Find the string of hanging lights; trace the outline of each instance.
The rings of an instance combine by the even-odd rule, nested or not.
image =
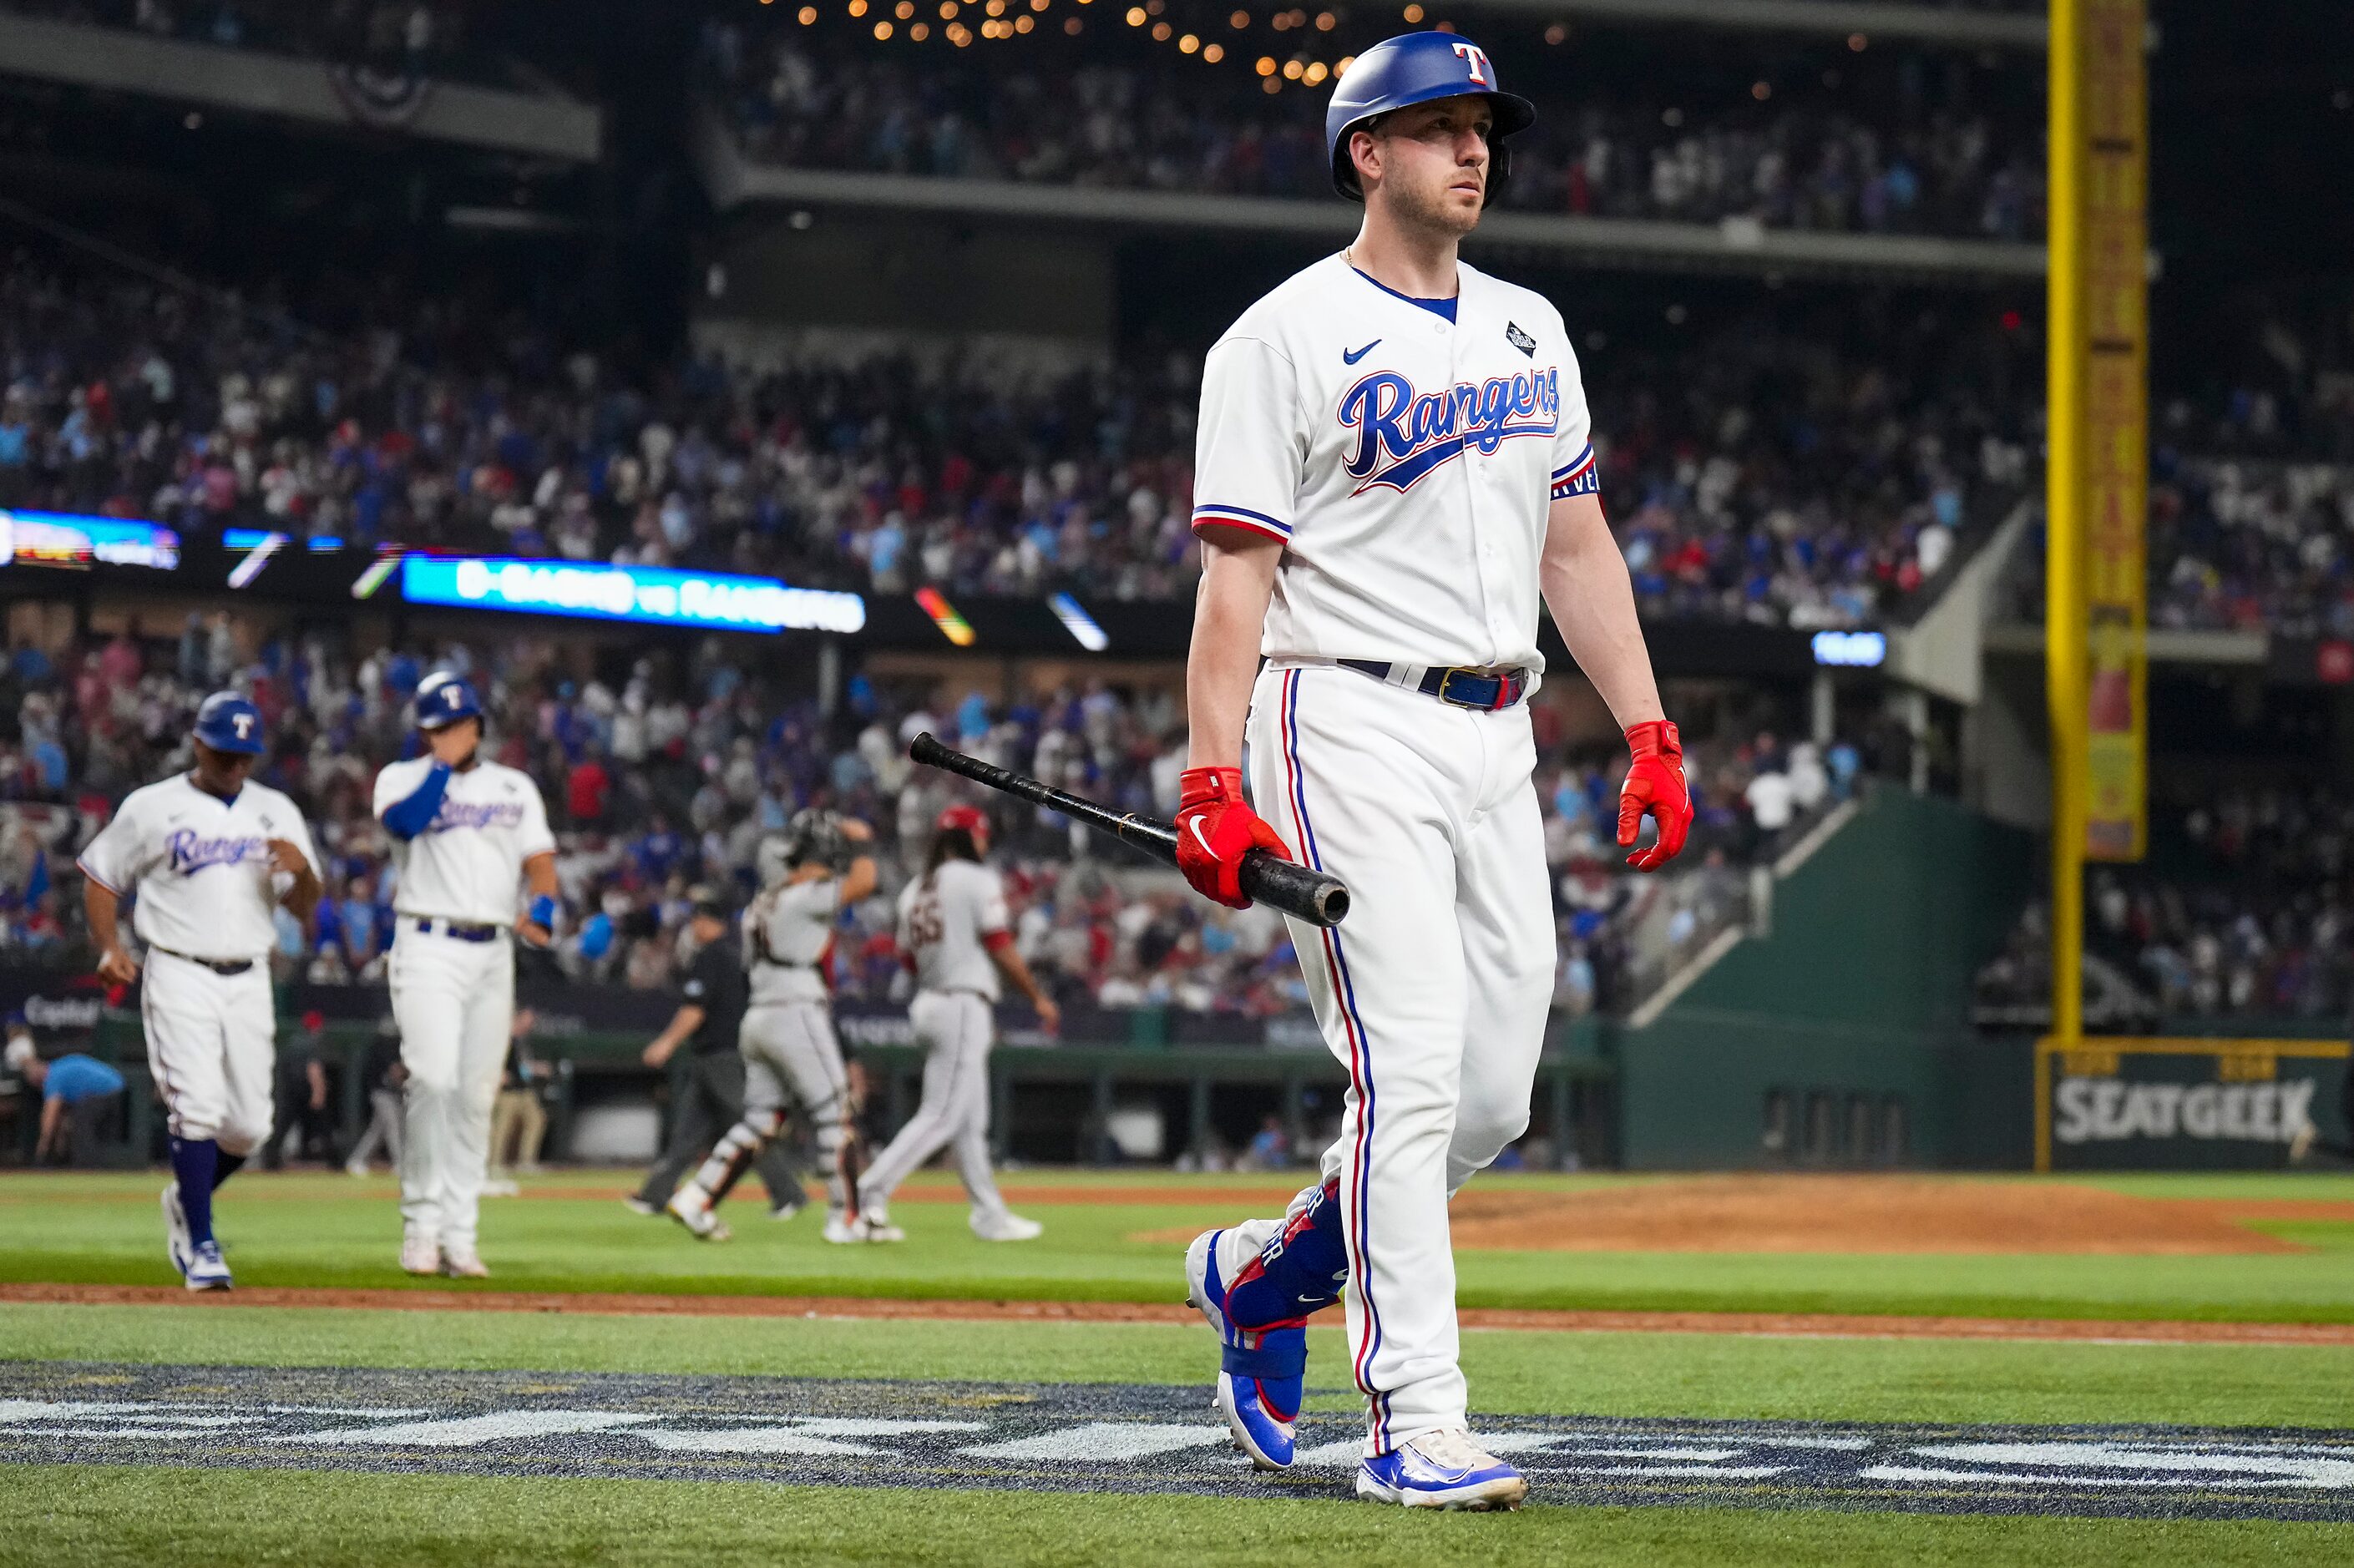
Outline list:
[[[1155,44],[1172,48],[1181,55],[1214,67],[1231,59],[1255,75],[1264,91],[1273,95],[1293,86],[1316,88],[1340,77],[1353,62],[1353,55],[1336,51],[1341,13],[1295,7],[1263,12],[1239,5],[1221,19],[1228,37],[1211,37],[1213,22],[1182,32],[1168,16],[1169,0],[1143,0],[1118,11],[1119,20]],[[1024,37],[1046,29],[1058,5],[1063,9],[1058,29],[1068,37],[1079,37],[1087,27],[1095,0],[838,0],[849,19],[864,25],[875,42],[925,44],[936,38],[956,49]],[[829,8],[807,2],[795,8],[796,20],[802,27],[818,26]],[[1254,50],[1246,36],[1263,27],[1290,48]],[[1403,6],[1399,16],[1410,26],[1426,23],[1425,6],[1412,2]],[[1440,30],[1453,31],[1450,23],[1431,24]],[[779,0],[758,0],[764,7]],[[1108,0],[1108,14],[1119,0]]]

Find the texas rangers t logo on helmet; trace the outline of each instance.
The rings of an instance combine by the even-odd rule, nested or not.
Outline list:
[[[1484,86],[1490,85],[1488,58],[1483,50],[1477,46],[1465,41],[1458,41],[1452,44],[1452,52],[1465,61],[1469,79],[1471,82]]]
[[[428,730],[444,727],[482,715],[480,701],[471,685],[456,673],[446,670],[435,672],[419,683],[415,694],[415,724]]]

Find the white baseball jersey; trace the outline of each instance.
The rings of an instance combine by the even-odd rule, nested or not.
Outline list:
[[[556,848],[537,788],[526,774],[488,760],[479,760],[472,768],[452,773],[437,813],[426,830],[410,840],[393,839],[393,856],[399,874],[394,906],[399,915],[512,927],[516,918],[521,866],[526,859]],[[389,807],[414,794],[431,768],[429,756],[388,765],[377,775],[373,807],[379,819]]]
[[[823,978],[816,967],[830,940],[840,903],[841,879],[831,877],[774,887],[759,896],[748,911],[744,924],[745,955],[749,977],[749,1001],[754,1005],[790,1001],[823,1001],[827,995]]]
[[[1543,666],[1537,644],[1540,560],[1551,500],[1596,489],[1590,419],[1575,357],[1559,313],[1543,296],[1462,266],[1454,321],[1383,286],[1334,255],[1293,276],[1249,308],[1206,355],[1197,444],[1194,526],[1234,525],[1286,542],[1260,651],[1274,661],[1373,660],[1438,666]]]
[[[223,801],[182,774],[132,791],[111,821],[82,852],[79,863],[83,873],[119,895],[137,892],[133,926],[142,943],[192,958],[228,961],[265,958],[274,945],[273,910],[280,889],[268,842],[276,837],[294,843],[315,874],[319,865],[306,825],[292,800],[276,789],[247,781],[233,800]]]
[[[987,938],[1009,933],[1010,918],[1002,881],[995,870],[970,861],[951,859],[903,890],[899,902],[898,938],[903,951],[912,955],[918,990],[973,991],[993,1001],[1000,996],[1000,976],[988,949]]]

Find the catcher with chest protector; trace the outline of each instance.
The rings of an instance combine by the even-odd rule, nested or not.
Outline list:
[[[879,879],[868,825],[826,810],[805,810],[793,816],[778,845],[781,866],[743,916],[742,936],[750,991],[738,1038],[746,1069],[745,1116],[722,1137],[703,1166],[667,1202],[665,1211],[702,1239],[725,1240],[730,1233],[715,1211],[758,1154],[785,1126],[789,1107],[797,1107],[811,1127],[827,1184],[826,1241],[855,1242],[855,1184],[860,1160],[851,1084],[832,1021],[822,965],[840,911],[873,895]]]

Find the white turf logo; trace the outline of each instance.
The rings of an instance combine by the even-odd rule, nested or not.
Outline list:
[[[1468,42],[1458,41],[1452,45],[1453,52],[1466,62],[1469,80],[1484,86],[1490,84],[1489,60],[1484,51],[1478,47]]]
[[[2292,1142],[2307,1124],[2316,1081],[2308,1079],[2257,1084],[2129,1084],[2115,1078],[2069,1077],[2057,1086],[2055,1138],[2063,1144],[2124,1140],[2136,1138],[2218,1139],[2275,1143]]]

